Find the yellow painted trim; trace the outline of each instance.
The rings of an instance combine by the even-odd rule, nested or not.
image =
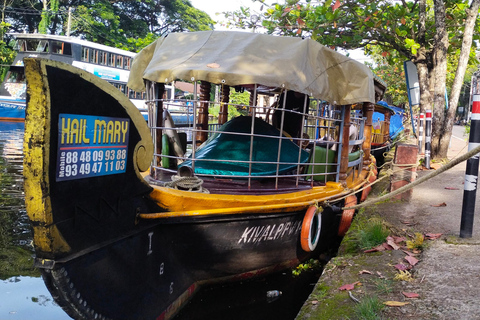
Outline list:
[[[153,186],[154,189],[149,196],[158,204],[169,212],[150,214],[146,213],[139,216],[142,218],[166,218],[186,216],[200,216],[222,214],[239,214],[261,212],[265,214],[284,212],[291,212],[305,209],[314,204],[337,200],[361,188],[368,180],[369,175],[374,173],[372,170],[363,170],[358,178],[349,177],[346,188],[342,187],[341,183],[331,182],[327,182],[325,186],[315,187],[311,189],[288,193],[264,195],[246,195],[210,194],[191,192],[156,186]]]
[[[27,92],[29,97],[28,104],[28,111],[26,114],[24,140],[24,168],[23,172],[27,214],[33,226],[34,232],[34,244],[37,252],[49,253],[54,252],[69,252],[70,248],[56,227],[53,223],[49,193],[49,177],[48,179],[50,131],[49,125],[50,111],[49,89],[44,80],[45,68],[38,60],[25,59],[25,72],[27,80]]]

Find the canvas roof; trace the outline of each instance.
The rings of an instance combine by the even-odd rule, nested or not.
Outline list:
[[[158,39],[139,53],[133,61],[128,86],[137,91],[145,90],[143,79],[157,82],[166,83],[176,80],[195,81],[202,80],[217,84],[226,84],[231,86],[251,84],[257,84],[270,87],[283,88],[307,94],[313,97],[337,104],[351,104],[361,102],[375,102],[374,76],[367,66],[330,49],[313,40],[234,31],[202,31],[189,33],[171,33],[166,37]]]

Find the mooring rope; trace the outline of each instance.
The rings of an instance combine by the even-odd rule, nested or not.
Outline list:
[[[366,201],[360,204],[354,206],[348,207],[348,209],[356,209],[376,204],[383,201],[388,200],[395,196],[413,188],[418,185],[433,178],[434,177],[450,169],[464,161],[480,153],[480,146],[478,146],[457,158],[455,158],[451,161],[444,165],[438,169],[418,179],[411,183],[404,186],[381,197]],[[346,208],[342,208],[342,210],[346,209]]]
[[[206,189],[202,187],[203,183],[203,180],[195,176],[189,177],[183,177],[176,175],[175,175],[171,177],[172,181],[170,182],[165,183],[165,187],[167,187],[179,190],[187,190],[193,192],[205,193],[209,193],[210,192]]]

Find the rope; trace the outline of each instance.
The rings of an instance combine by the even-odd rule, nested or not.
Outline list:
[[[172,181],[170,182],[165,183],[165,187],[174,188],[172,189],[181,190],[185,190],[193,192],[205,193],[209,193],[210,192],[206,189],[202,187],[203,181],[203,180],[195,176],[191,177],[183,177],[176,175],[175,175],[171,177]]]
[[[367,201],[355,206],[349,207],[347,209],[356,209],[373,205],[384,201],[413,188],[418,185],[433,178],[434,177],[450,169],[464,161],[476,155],[480,152],[480,146],[477,147],[459,157],[454,159],[448,163],[437,170],[434,171],[409,184],[402,187],[386,195]],[[347,208],[342,208],[343,210]]]

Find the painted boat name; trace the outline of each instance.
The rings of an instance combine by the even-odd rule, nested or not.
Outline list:
[[[239,243],[259,243],[257,242],[276,240],[282,238],[286,235],[297,234],[301,229],[302,225],[302,221],[295,221],[293,222],[282,223],[277,226],[276,224],[270,225],[260,226],[246,227],[244,231],[238,242]]]

